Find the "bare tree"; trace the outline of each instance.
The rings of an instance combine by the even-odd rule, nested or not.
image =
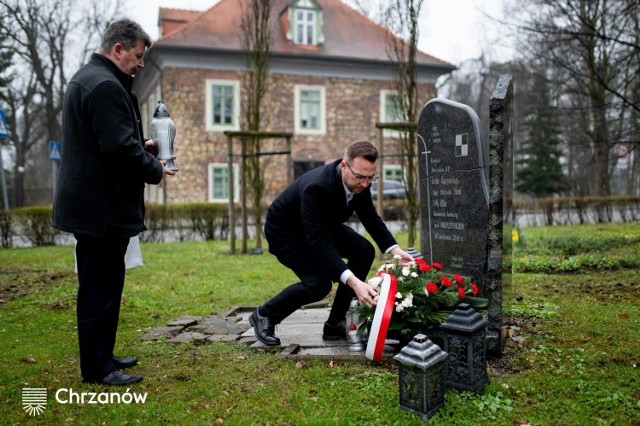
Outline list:
[[[610,193],[609,179],[615,159],[610,150],[616,143],[625,142],[633,148],[640,146],[638,122],[640,111],[637,76],[640,72],[640,56],[639,29],[640,3],[636,0],[529,0],[529,9],[518,6],[523,10],[535,10],[520,21],[519,28],[523,34],[520,52],[528,53],[527,60],[543,61],[565,83],[561,88],[563,95],[559,100],[580,124],[579,134],[569,152],[577,156],[568,160],[570,165],[580,169],[570,169],[568,173],[590,180],[586,186],[588,193],[603,196]]]
[[[424,0],[392,0],[388,5],[385,15],[385,24],[392,32],[387,39],[387,53],[395,68],[395,78],[394,83],[397,94],[395,98],[396,115],[402,122],[415,124],[419,106],[416,57],[418,36],[418,20]],[[397,145],[401,160],[401,169],[406,191],[408,246],[414,246],[417,233],[417,224],[420,214],[418,187],[419,180],[417,159],[416,128],[409,126],[409,130],[398,132]]]
[[[11,140],[16,152],[14,189],[15,205],[20,206],[25,203],[23,170],[32,173],[43,169],[40,165],[49,159],[35,156],[47,149],[34,149],[52,140],[58,141],[62,138],[61,121],[61,112],[64,93],[69,76],[86,60],[88,51],[96,49],[101,34],[113,14],[107,14],[108,10],[117,11],[121,0],[84,2],[79,0],[0,0],[0,8],[5,12],[0,23],[0,31],[7,36],[6,43],[0,46],[3,52],[11,51],[15,60],[12,67],[2,70],[2,75],[13,74],[20,77],[13,79],[7,90],[0,94],[0,102],[8,111],[8,120],[15,125]],[[30,160],[36,167],[26,167]]]
[[[270,16],[273,5],[273,0],[245,0],[243,7],[244,11],[241,24],[241,31],[246,64],[248,69],[242,80],[242,91],[244,95],[242,108],[246,129],[251,132],[257,132],[265,127],[264,102],[267,93],[269,81],[270,48],[272,41],[270,25]],[[262,249],[261,231],[262,227],[262,198],[264,190],[264,173],[261,164],[261,144],[262,140],[258,135],[241,138],[242,168],[242,193],[243,235],[247,236],[247,196],[250,195],[252,199],[251,207],[255,227],[256,249]],[[247,253],[246,238],[243,238],[242,252]]]

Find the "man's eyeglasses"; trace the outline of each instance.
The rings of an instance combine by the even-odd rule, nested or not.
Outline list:
[[[366,176],[355,173],[349,164],[345,160],[345,163],[351,172],[355,179],[361,182],[368,181],[366,182],[372,183],[377,181],[379,177],[378,173],[377,172],[372,176]]]

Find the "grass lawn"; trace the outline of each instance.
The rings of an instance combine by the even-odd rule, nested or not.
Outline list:
[[[363,424],[422,425],[420,418],[398,410],[397,367],[391,362],[382,364],[276,360],[273,353],[251,350],[235,342],[177,346],[139,340],[146,331],[184,315],[222,314],[236,305],[259,305],[295,279],[271,254],[228,256],[228,241],[199,243],[142,244],[145,267],[128,271],[123,298],[117,347],[120,356],[139,356],[140,364],[131,371],[144,376],[144,382],[130,387],[130,393],[147,394],[145,403],[60,404],[55,397],[56,392],[101,392],[125,394],[126,388],[111,388],[81,383],[74,309],[77,286],[71,246],[0,250],[0,424],[142,424],[208,425],[213,424]],[[429,422],[438,425],[640,425],[640,223],[523,229],[514,250],[513,288],[504,304],[505,323],[519,327],[517,341],[508,340],[504,355],[489,362],[490,383],[481,394],[448,391],[444,408]],[[48,406],[40,416],[29,416],[23,409],[21,391],[25,388],[48,388]]]

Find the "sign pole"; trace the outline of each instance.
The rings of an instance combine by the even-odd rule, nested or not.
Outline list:
[[[52,162],[52,201],[55,200],[56,185],[57,177],[57,172],[59,167],[59,163],[61,160],[61,146],[60,142],[56,141],[50,141],[49,152],[50,159]]]

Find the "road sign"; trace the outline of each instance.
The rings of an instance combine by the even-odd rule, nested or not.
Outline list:
[[[49,152],[51,162],[52,161],[60,162],[61,158],[61,151],[60,142],[56,141],[50,141]]]
[[[3,110],[0,110],[0,138],[8,138],[9,135],[6,123],[5,115]]]

